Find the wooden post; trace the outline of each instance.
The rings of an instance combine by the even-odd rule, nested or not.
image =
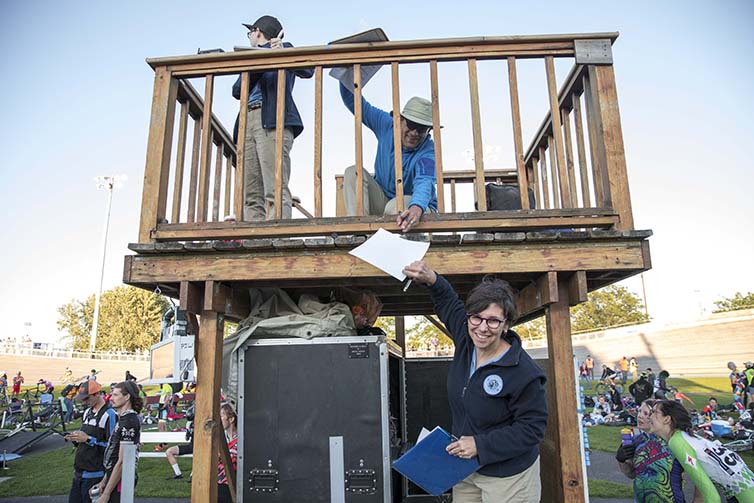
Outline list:
[[[315,67],[315,92],[314,113],[315,113],[314,124],[314,213],[317,218],[322,217],[322,118],[322,95],[323,91],[322,72],[322,66]]]
[[[214,295],[215,289],[213,281],[206,281],[205,285],[199,332],[196,343],[197,382],[194,445],[193,471],[191,498],[192,503],[201,503],[217,500],[217,485],[218,453],[220,448],[218,430],[222,428],[219,414],[220,402],[219,398],[222,369],[222,345],[224,318],[211,309],[214,305]]]
[[[188,205],[188,209],[187,222],[192,223],[196,222],[196,210],[198,183],[199,163],[201,140],[201,121],[195,118],[193,125],[193,131],[192,154],[191,166],[189,182]]]
[[[276,132],[275,155],[275,191],[274,195],[275,213],[274,218],[280,220],[283,216],[283,139],[285,127],[284,123],[285,113],[286,70],[279,68],[277,79],[277,95],[278,97],[276,111]]]
[[[563,133],[554,67],[554,58],[548,55],[545,59],[546,71],[550,103],[550,114],[552,122],[552,130],[554,147],[554,153],[552,154],[556,161],[551,163],[554,173],[557,162],[557,170],[558,174],[557,178],[553,174],[553,181],[554,193],[560,195],[560,198],[556,197],[554,201],[563,203],[559,205],[556,202],[556,207],[570,208],[573,207],[570,192],[568,185],[568,177],[565,159]]]
[[[516,63],[514,57],[507,57],[509,84],[509,89],[511,105],[513,127],[514,145],[518,178],[518,182],[522,209],[529,210],[530,206],[528,190],[529,186],[523,157],[524,155],[523,150],[522,129],[520,113],[519,97],[517,79]]]
[[[557,277],[558,299],[546,307],[546,316],[548,347],[547,394],[549,417],[547,430],[542,449],[542,501],[553,501],[575,503],[584,502],[584,475],[582,467],[579,433],[580,424],[577,415],[577,406],[575,396],[575,374],[571,336],[569,304],[569,291],[573,291],[573,280],[567,275],[558,273]]]
[[[361,64],[354,64],[354,121],[355,143],[355,192],[356,216],[364,216],[363,186],[363,148],[362,144],[363,140],[362,131],[362,106],[361,83]]]
[[[444,190],[444,178],[442,156],[441,128],[439,104],[439,90],[437,60],[431,60],[430,65],[431,95],[433,114],[433,133],[436,171],[436,184],[437,190],[438,212],[445,213]]]
[[[241,89],[238,136],[236,148],[236,171],[234,193],[234,209],[236,220],[239,222],[244,220],[245,174],[244,166],[245,164],[245,139],[247,126],[248,108],[248,99],[250,90],[249,73],[244,71],[241,78]]]
[[[202,129],[201,152],[199,174],[197,216],[197,222],[206,222],[209,196],[209,187],[211,163],[211,157],[214,131],[212,125],[212,110],[213,100],[214,78],[214,74],[208,74],[205,78],[205,85],[204,106],[202,114]]]
[[[395,326],[396,338],[396,342],[402,349],[403,356],[405,357],[407,352],[405,336],[405,316],[397,316],[394,318]]]
[[[176,171],[174,183],[172,209],[172,215],[171,222],[176,223],[180,222],[180,214],[182,194],[186,143],[186,137],[188,121],[188,113],[189,105],[188,101],[183,101],[180,107],[178,135],[176,158]]]
[[[572,99],[576,140],[577,144],[578,157],[579,161],[579,169],[581,184],[582,202],[584,208],[590,207],[591,203],[588,177],[588,173],[584,137],[581,104],[579,97],[575,93]]]
[[[152,230],[156,228],[158,222],[165,218],[166,212],[172,140],[178,82],[165,67],[158,67],[155,72],[155,78],[145,170],[139,236],[139,242],[144,243],[152,242],[151,235]]]
[[[468,59],[469,80],[472,118],[472,127],[476,176],[475,183],[475,200],[477,204],[478,211],[483,212],[487,210],[483,156],[484,156],[481,127],[481,119],[476,59]]]
[[[596,119],[597,137],[604,168],[603,175],[607,177],[603,182],[603,186],[610,196],[613,207],[620,217],[620,222],[615,227],[620,230],[633,230],[633,220],[621,124],[614,73],[612,65],[589,66],[589,76],[594,107],[593,112]]]
[[[399,64],[395,62],[391,64],[391,81],[393,112],[393,136],[394,158],[396,210],[400,214],[404,209],[404,194],[402,168],[402,150],[400,104]]]

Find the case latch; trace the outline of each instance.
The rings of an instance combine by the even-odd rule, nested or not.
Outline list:
[[[377,480],[375,470],[369,469],[354,469],[346,471],[345,488],[347,492],[358,494],[374,494],[377,490]]]
[[[250,471],[249,482],[249,487],[252,492],[264,492],[268,493],[277,492],[279,489],[279,474],[278,470],[272,469],[254,469]]]

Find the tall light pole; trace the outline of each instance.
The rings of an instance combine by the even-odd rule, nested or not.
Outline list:
[[[108,192],[108,198],[104,228],[102,246],[102,257],[100,275],[99,287],[96,294],[92,328],[90,340],[90,352],[95,353],[96,340],[98,331],[98,322],[105,267],[106,256],[109,228],[113,190],[116,188],[120,188],[127,178],[125,175],[111,175],[109,176],[98,176],[94,179],[97,184],[97,189],[106,189]]]

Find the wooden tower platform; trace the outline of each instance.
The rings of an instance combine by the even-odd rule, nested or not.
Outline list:
[[[383,317],[433,314],[426,289],[414,285],[404,294],[401,283],[347,253],[380,227],[397,232],[393,218],[368,216],[346,217],[338,204],[335,215],[323,215],[322,138],[323,109],[322,104],[323,68],[353,65],[358,99],[361,64],[382,64],[391,67],[393,108],[400,108],[400,66],[415,63],[428,64],[428,80],[432,93],[435,125],[440,125],[441,84],[437,66],[447,62],[467,63],[476,169],[466,172],[443,169],[441,129],[435,128],[439,214],[425,216],[414,232],[431,243],[426,259],[429,265],[449,279],[463,297],[488,272],[508,280],[517,291],[521,322],[546,315],[549,348],[547,398],[551,417],[542,451],[543,501],[584,502],[584,476],[581,460],[570,325],[569,308],[586,300],[586,293],[651,268],[648,240],[652,231],[634,230],[611,48],[617,33],[448,39],[340,45],[152,59],[147,61],[156,71],[138,243],[128,246],[134,254],[125,257],[124,282],[178,298],[182,308],[199,317],[197,402],[192,502],[214,501],[217,455],[224,447],[219,416],[220,365],[224,321],[241,319],[249,313],[248,287],[276,286],[294,296],[310,292],[325,297],[337,286],[359,287],[375,292],[384,304]],[[297,203],[307,218],[275,219],[262,223],[223,221],[226,214],[242,215],[243,154],[213,111],[215,77],[255,70],[278,71],[279,86],[286,69],[315,68],[314,122],[306,125],[314,130],[312,213]],[[512,170],[484,170],[477,62],[481,60],[500,60],[502,91],[509,95],[515,157]],[[540,60],[550,110],[525,151],[523,144],[516,63],[524,58]],[[535,191],[536,209],[512,211],[487,211],[483,184],[491,181],[519,185],[522,207],[529,208],[528,189]],[[470,183],[479,212],[457,212],[457,185]],[[354,123],[357,176],[363,171],[361,111],[357,106]],[[558,91],[553,58],[572,59],[574,66]],[[203,96],[189,83],[188,79],[204,78]],[[249,92],[248,74],[243,75],[241,104]],[[396,163],[397,193],[402,194],[400,162]],[[243,138],[246,125],[243,113],[238,137]],[[404,345],[401,323],[397,323],[399,344]],[[333,194],[339,192],[342,179],[336,177]],[[284,115],[282,100],[278,100],[278,118]],[[283,198],[279,181],[275,200]]]

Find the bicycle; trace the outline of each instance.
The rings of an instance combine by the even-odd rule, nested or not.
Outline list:
[[[601,379],[599,383],[595,387],[595,392],[599,395],[609,393],[611,386],[615,388],[618,393],[623,394],[623,386],[615,381],[615,377],[614,375],[604,379]]]
[[[739,434],[743,434],[744,438],[738,438],[734,440],[723,445],[727,448],[732,451],[738,452],[749,451],[754,449],[754,430],[742,430]]]

